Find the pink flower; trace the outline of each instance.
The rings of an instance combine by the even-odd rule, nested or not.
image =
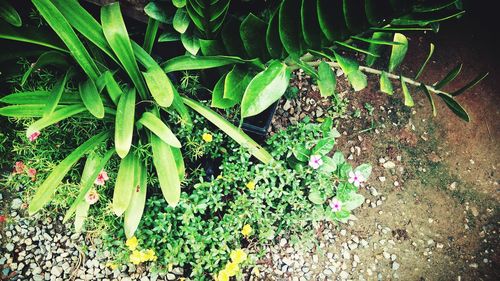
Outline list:
[[[99,195],[95,189],[91,189],[86,195],[85,198],[86,202],[90,204],[91,205],[95,203],[99,200]]]
[[[0,223],[3,223],[7,221],[5,220],[7,220],[5,216],[1,215],[0,216]]]
[[[36,169],[33,168],[29,168],[27,172],[28,176],[31,177],[35,177],[37,172]]]
[[[24,172],[25,166],[23,162],[21,161],[17,161],[14,166],[14,174],[20,174]]]
[[[330,202],[330,206],[334,212],[337,212],[341,210],[342,206],[342,205],[341,201],[336,198],[332,198]]]
[[[37,131],[33,133],[28,137],[28,138],[30,142],[34,142],[40,135],[40,133],[41,132]]]
[[[362,174],[358,171],[353,172],[352,170],[350,173],[349,171],[349,177],[348,182],[353,184],[357,187],[359,187],[365,180],[365,179]]]
[[[105,185],[105,181],[109,180],[109,178],[106,171],[104,170],[102,170],[98,175],[94,183],[94,184],[102,186]]]
[[[323,160],[322,160],[320,155],[311,155],[310,158],[309,162],[309,166],[313,168],[313,169],[317,169],[323,164]]]

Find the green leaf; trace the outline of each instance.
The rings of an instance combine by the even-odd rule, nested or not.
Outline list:
[[[313,48],[320,48],[323,38],[322,37],[322,32],[319,24],[317,10],[317,1],[306,0],[302,0],[301,5],[301,10],[300,15],[302,35],[306,44]]]
[[[379,43],[374,43],[382,41],[385,42],[390,41],[388,42],[393,42],[393,45],[399,45],[403,43],[391,41],[391,34],[386,32],[374,32],[372,36],[368,51],[371,53],[381,54],[380,53],[383,46]],[[370,67],[374,65],[378,57],[377,57],[369,55],[366,58],[366,62],[369,67],[370,65]]]
[[[163,195],[169,206],[174,207],[177,205],[180,199],[181,188],[175,159],[170,146],[152,133],[151,138],[151,144],[153,156],[153,163],[155,167],[162,192]]]
[[[335,139],[330,137],[328,137],[326,138],[320,139],[316,145],[313,148],[311,152],[311,155],[322,155],[320,156],[327,155],[333,148],[335,143]]]
[[[485,78],[487,77],[489,73],[487,72],[485,72],[478,75],[478,76],[463,87],[460,89],[452,93],[452,96],[457,96],[463,94],[463,93],[476,85]]]
[[[424,69],[428,63],[433,54],[435,47],[436,46],[432,43],[430,43],[430,48],[429,53],[426,59],[420,68],[415,77],[415,79],[418,79],[422,73]]]
[[[462,64],[459,64],[454,68],[439,82],[434,85],[434,88],[437,89],[441,89],[456,78],[460,72],[462,67]]]
[[[183,45],[186,50],[193,55],[197,54],[200,48],[200,45],[198,37],[194,35],[193,31],[194,30],[190,29],[189,30],[181,34],[180,38]]]
[[[336,165],[337,166],[339,166],[345,163],[345,159],[343,154],[340,151],[336,151],[333,156],[332,159]]]
[[[48,99],[51,94],[47,91],[35,91],[31,92],[19,92],[8,95],[2,98],[0,98],[0,102],[8,104],[29,105],[45,105]],[[63,93],[59,102],[60,105],[65,104],[78,104],[82,103],[80,96],[76,93]]]
[[[165,107],[169,107],[172,103],[174,96],[174,88],[170,80],[165,73],[160,67],[153,67],[142,73],[145,79],[145,80],[150,92],[154,99],[160,106]]]
[[[367,29],[368,25],[368,21],[366,17],[365,11],[364,0],[343,0],[343,9],[344,19],[347,27],[352,34],[357,34],[362,32]]]
[[[372,52],[369,50],[365,50],[354,46],[343,42],[341,41],[335,41],[335,44],[339,45],[345,48],[353,50],[357,52],[363,53],[373,57],[381,57],[376,53]]]
[[[332,95],[335,94],[335,89],[337,85],[337,79],[335,76],[335,74],[329,64],[323,61],[319,63],[318,69],[318,73],[319,77],[318,82],[319,91],[320,91],[322,97],[327,97]]]
[[[414,102],[407,86],[402,76],[400,76],[400,80],[403,93],[404,97],[404,105],[410,107],[414,106]]]
[[[21,85],[24,85],[26,81],[33,71],[36,70],[40,69],[46,65],[54,65],[62,67],[67,67],[68,65],[68,60],[67,62],[68,57],[64,54],[58,51],[47,51],[40,55],[36,62],[30,66],[30,67],[24,74],[21,80]]]
[[[221,41],[219,40],[215,40],[199,39],[200,47],[202,54],[206,56],[217,55],[224,55],[225,53],[225,49]]]
[[[21,118],[25,118],[42,117],[45,107],[45,105],[35,104],[24,104],[20,105],[15,105],[7,106],[0,108],[0,115],[8,117]]]
[[[106,71],[104,74],[105,86],[109,95],[113,102],[113,103],[117,105],[123,91],[122,90],[114,78],[112,73],[110,71]]]
[[[22,25],[22,21],[17,11],[11,5],[7,0],[0,0],[0,18],[4,20],[10,24],[16,27],[21,27]]]
[[[43,206],[49,202],[51,198],[55,193],[56,189],[73,165],[86,153],[93,150],[101,143],[110,137],[109,132],[103,132],[91,138],[78,147],[56,166],[41,185],[37,189],[29,205],[28,211],[30,215],[32,215],[40,210]]]
[[[361,165],[355,168],[354,170],[355,172],[359,172],[363,177],[366,181],[370,177],[372,170],[372,166],[369,164],[361,164]]]
[[[224,84],[224,92],[223,99],[230,99],[239,103],[242,99],[245,91],[249,84],[252,79],[252,74],[247,70],[245,70],[237,66],[235,66],[227,75]]]
[[[176,10],[176,12],[173,19],[173,28],[178,32],[182,34],[186,32],[187,28],[189,27],[190,21],[189,16],[185,8],[181,8]]]
[[[146,33],[144,39],[143,48],[147,53],[151,53],[156,37],[158,31],[159,25],[160,22],[154,19],[150,18],[147,26]]]
[[[285,64],[279,61],[272,61],[268,68],[256,75],[251,81],[245,91],[241,105],[241,112],[242,118],[244,118],[256,115],[262,112],[279,99],[285,92],[288,86],[290,76],[290,72]]]
[[[102,158],[94,154],[88,155],[82,174],[80,182],[80,191],[77,197],[72,204],[66,213],[62,223],[66,223],[69,218],[74,214],[76,209],[80,202],[85,201],[85,196],[90,190],[93,186],[95,180],[113,155],[115,151],[113,149],[109,149]]]
[[[267,50],[267,46],[265,41],[265,37],[263,36],[266,32],[267,27],[265,22],[250,12],[247,17],[242,21],[239,31],[243,45],[246,51],[251,58],[261,58],[265,60],[269,56]]]
[[[172,4],[177,8],[183,8],[186,4],[186,0],[172,0]]]
[[[279,10],[279,32],[280,38],[285,50],[289,53],[292,57],[297,58],[301,56],[305,47],[306,46],[302,46],[303,39],[302,36],[302,28],[300,18],[301,2],[293,0],[282,0]]]
[[[395,71],[398,66],[400,65],[404,58],[407,52],[408,48],[408,41],[405,35],[404,35],[400,33],[396,33],[395,32],[393,41],[396,42],[402,43],[402,45],[393,45],[389,61],[389,72],[391,72]]]
[[[88,111],[98,119],[102,119],[105,114],[104,110],[104,106],[101,98],[96,86],[92,80],[89,79],[79,84],[79,89],[82,100],[84,104]]]
[[[174,156],[178,173],[179,179],[182,182],[184,180],[185,174],[185,166],[181,150],[179,148],[171,147],[172,152]]]
[[[221,34],[222,40],[228,54],[233,56],[248,57],[247,55],[240,36],[240,30],[241,22],[237,19],[233,17],[228,17],[222,29]]]
[[[343,12],[342,1],[340,0],[317,0],[317,11],[319,23],[321,30],[328,40],[332,42],[336,40],[343,40],[347,33],[347,28],[345,24]]]
[[[470,121],[470,118],[468,114],[464,108],[454,99],[452,95],[447,94],[438,92],[437,94],[445,103],[452,112],[465,121],[468,122]]]
[[[421,83],[420,88],[424,93],[427,97],[428,98],[432,108],[433,116],[436,116],[437,114],[437,112],[433,98],[431,94],[427,88],[423,83],[422,85]]]
[[[194,110],[203,116],[224,132],[244,148],[248,149],[250,153],[262,162],[266,164],[273,160],[272,156],[252,139],[244,133],[241,129],[236,127],[224,118],[212,110],[191,99],[183,97],[183,99],[187,106],[191,107]]]
[[[146,99],[146,88],[141,76],[139,70],[134,54],[129,36],[123,20],[119,3],[117,2],[101,7],[101,19],[103,31],[106,39],[127,73],[130,77],[136,88],[137,88],[141,98]]]
[[[308,162],[310,157],[311,151],[306,148],[305,145],[301,144],[297,145],[298,146],[293,147],[292,152],[293,154],[297,159],[298,160],[302,162]]]
[[[237,101],[230,99],[225,99],[224,96],[224,86],[227,75],[223,75],[218,81],[216,84],[212,93],[212,99],[211,106],[214,107],[224,109],[229,108],[233,106],[237,103]]]
[[[359,207],[364,203],[365,199],[363,195],[352,192],[349,196],[349,199],[342,204],[342,209],[349,211],[351,211]]]
[[[359,66],[357,62],[353,60],[343,57],[334,52],[335,58],[343,71],[347,76],[348,79],[352,86],[355,91],[359,91],[363,89],[367,86],[367,79],[366,75],[359,70]]]
[[[281,58],[283,55],[283,46],[280,39],[279,26],[279,9],[276,10],[272,15],[267,27],[266,32],[266,45],[268,52],[272,58]]]
[[[380,78],[380,91],[385,93],[389,95],[393,95],[393,87],[391,82],[386,72],[384,71],[382,71]]]
[[[137,162],[140,161],[133,153],[129,153],[121,160],[117,176],[113,193],[113,198],[112,207],[113,211],[117,216],[121,216],[129,206],[135,186],[134,187],[135,179],[135,167],[137,166]]]
[[[171,8],[170,10],[164,3],[154,2],[150,2],[144,7],[144,11],[148,17],[155,20],[165,24],[171,25],[173,22],[173,17],[174,15]]]
[[[242,63],[247,62],[239,57],[227,56],[199,56],[185,55],[183,56],[179,56],[171,59],[162,64],[163,70],[167,73],[175,71],[188,70],[197,70],[213,68],[233,64]]]
[[[171,31],[165,31],[159,36],[158,41],[159,42],[172,42],[179,41],[180,39],[180,37],[178,33]]]
[[[135,103],[136,97],[135,88],[132,88],[125,92],[124,92],[119,101],[117,108],[115,126],[115,148],[118,155],[123,158],[127,155],[130,149],[132,142],[134,123],[135,107]]]
[[[61,97],[66,86],[67,81],[70,75],[71,69],[69,69],[65,74],[62,79],[58,80],[58,82],[56,83],[51,91],[47,101],[46,100],[46,105],[45,109],[44,116],[47,116],[54,112],[55,109],[59,103]]]
[[[180,148],[181,144],[179,141],[169,128],[158,116],[153,113],[149,112],[144,112],[142,116],[138,121],[138,123],[142,124],[157,136],[163,141],[168,144],[174,147]]]
[[[95,82],[99,75],[99,70],[88,52],[68,22],[55,6],[48,0],[32,0],[38,11],[66,45],[74,58],[79,64],[87,75]]]
[[[319,170],[324,173],[330,174],[335,172],[337,168],[337,165],[333,159],[329,157],[325,156],[322,157],[323,163],[320,167]]]
[[[308,198],[312,203],[319,205],[324,204],[326,201],[326,196],[319,191],[319,190],[314,189],[309,193]]]
[[[23,27],[15,28],[6,22],[0,21],[0,39],[4,39],[9,40],[34,44],[45,47],[64,52],[68,52],[68,51],[58,37],[54,35],[54,33],[47,29],[43,27],[38,28],[34,29],[30,27]]]
[[[85,106],[82,104],[77,104],[73,105],[70,105],[57,110],[50,114],[45,116],[33,123],[27,128],[26,135],[28,137],[34,133],[39,131],[53,124],[82,112],[86,110]]]
[[[131,238],[134,234],[138,227],[143,214],[146,199],[147,189],[147,168],[140,161],[136,161],[136,165],[134,169],[135,175],[135,187],[132,194],[129,205],[124,214],[124,231],[127,238]]]

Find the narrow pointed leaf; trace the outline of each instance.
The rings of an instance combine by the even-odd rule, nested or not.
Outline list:
[[[341,56],[334,52],[335,58],[343,71],[347,76],[348,79],[352,86],[355,91],[359,91],[363,89],[367,86],[367,79],[366,75],[359,70],[359,65],[356,61]]]
[[[45,105],[51,93],[47,91],[34,91],[32,92],[19,92],[7,95],[2,98],[0,98],[0,102],[9,104],[26,105]],[[67,104],[78,104],[83,103],[78,93],[66,92],[61,96],[59,103],[60,105]]]
[[[150,112],[145,112],[142,116],[138,121],[138,123],[142,124],[162,140],[168,144],[174,147],[180,148],[181,144],[174,134],[172,132],[168,126],[159,118],[154,114]]]
[[[224,118],[212,110],[191,99],[183,97],[183,99],[187,106],[188,106],[203,116],[224,132],[244,148],[248,149],[251,154],[264,163],[269,163],[273,159],[271,155],[263,148],[247,135],[239,128],[235,126],[229,122]]]
[[[389,95],[393,95],[393,87],[391,82],[386,72],[382,71],[380,78],[380,91],[381,91]]]
[[[283,46],[280,39],[279,26],[279,8],[272,15],[267,27],[266,32],[266,45],[268,52],[272,58],[281,58],[283,55]]]
[[[392,37],[390,33],[382,32],[374,32],[371,38],[372,41],[388,41],[392,42],[397,45],[403,43],[391,41]],[[383,47],[383,45],[378,43],[370,42],[370,43],[368,51],[372,53],[380,54],[381,51]],[[368,66],[373,66],[375,63],[378,57],[368,55],[366,58],[366,62]]]
[[[98,119],[102,119],[105,113],[104,111],[104,107],[103,103],[96,86],[92,80],[89,79],[79,84],[79,89],[82,100],[84,104],[88,111]]]
[[[196,56],[201,46],[200,45],[199,38],[194,34],[194,30],[192,29],[188,29],[188,30],[180,35],[181,42],[186,50],[191,54]]]
[[[413,107],[414,106],[414,102],[407,86],[402,77],[403,76],[400,76],[400,80],[403,93],[404,97],[404,105],[409,107]]]
[[[336,82],[336,77],[333,71],[330,66],[325,62],[323,61],[319,64],[318,69],[318,73],[319,77],[318,82],[318,86],[320,90],[320,93],[322,97],[326,97],[335,94]]]
[[[437,94],[445,103],[452,112],[465,121],[468,122],[470,121],[470,118],[466,110],[454,99],[452,95],[447,94],[438,92]]]
[[[374,52],[372,52],[369,50],[365,50],[349,44],[339,41],[335,41],[336,44],[341,46],[355,51],[358,52],[366,54],[370,56],[376,57],[380,57],[381,56]]]
[[[135,106],[135,102],[136,96],[134,87],[124,93],[121,97],[118,104],[117,108],[115,126],[115,148],[119,156],[123,158],[127,155],[130,149],[132,142],[134,124]]]
[[[404,58],[407,52],[408,48],[408,41],[405,35],[404,35],[400,33],[395,33],[394,36],[394,40],[392,41],[402,43],[402,45],[393,45],[389,61],[389,72],[393,72],[400,65]]]
[[[178,173],[179,179],[182,182],[184,180],[185,176],[185,166],[183,156],[181,151],[179,148],[171,147],[172,152],[176,162],[176,165]]]
[[[146,199],[147,189],[147,170],[145,166],[139,161],[137,161],[135,169],[135,187],[133,191],[129,205],[124,214],[124,228],[125,234],[127,238],[131,238],[134,234],[138,227],[143,214]]]
[[[69,52],[59,38],[50,30],[44,27],[38,28],[36,30],[30,27],[22,27],[16,28],[5,22],[0,21],[0,39],[3,39],[33,44],[49,48],[63,52]]]
[[[110,71],[106,71],[103,75],[105,76],[105,86],[108,93],[108,94],[115,105],[117,105],[120,98],[122,94],[122,90],[114,78],[112,73]]]
[[[153,163],[155,167],[162,192],[163,195],[169,206],[174,207],[177,205],[180,199],[180,195],[181,189],[179,177],[175,159],[170,146],[155,135],[151,133],[151,143],[153,155]]]
[[[134,185],[135,180],[134,176],[135,168],[137,164],[138,159],[133,153],[129,153],[128,155],[121,160],[116,180],[113,194],[113,198],[112,207],[113,211],[117,216],[121,216],[125,211],[128,207],[133,193],[135,188]]]
[[[34,133],[39,131],[43,129],[60,121],[85,111],[86,109],[83,104],[77,104],[73,105],[69,105],[55,111],[54,112],[39,119],[28,127],[26,132],[27,138]]]
[[[429,101],[430,105],[431,104],[433,116],[436,116],[437,114],[437,112],[433,98],[431,94],[427,88],[423,83],[422,85],[421,83],[420,88],[424,93],[427,97]]]
[[[285,64],[279,61],[273,61],[266,70],[262,71],[253,78],[246,89],[241,104],[241,116],[244,118],[256,115],[262,112],[279,99],[285,92],[288,86],[290,76],[290,72]]]
[[[242,63],[247,62],[239,57],[227,56],[198,56],[186,55],[184,56],[179,56],[171,59],[162,64],[163,70],[167,73],[175,71],[188,70],[197,70],[213,68],[233,64]]]
[[[144,40],[143,47],[146,52],[151,53],[156,37],[158,31],[159,25],[159,21],[158,21],[154,19],[150,18],[148,22],[148,23]]]
[[[29,214],[32,215],[37,212],[47,204],[55,193],[57,188],[65,176],[71,168],[83,155],[96,148],[101,143],[110,137],[109,132],[103,132],[91,138],[78,147],[56,166],[45,180],[37,189],[35,194],[30,202],[28,210]]]
[[[434,88],[437,89],[441,89],[456,78],[460,72],[462,67],[462,64],[459,64],[454,68],[439,82],[434,85]]]
[[[24,85],[26,81],[31,74],[34,70],[37,70],[47,65],[54,65],[62,67],[64,67],[68,65],[68,60],[67,62],[68,57],[64,54],[58,51],[49,51],[42,54],[41,54],[37,61],[32,65],[30,67],[24,74],[21,80],[21,85]]]
[[[25,118],[42,117],[45,107],[45,105],[35,104],[24,104],[20,105],[15,105],[5,106],[0,108],[0,115],[2,116],[18,118]]]
[[[66,86],[67,81],[69,77],[70,73],[71,70],[68,70],[61,80],[59,80],[54,86],[50,93],[50,95],[46,103],[46,107],[45,109],[44,116],[47,116],[51,114],[56,108],[59,103],[60,100]]]
[[[463,87],[460,89],[452,93],[452,96],[457,96],[464,93],[465,92],[476,85],[481,81],[488,76],[489,73],[488,72],[484,72],[479,75],[478,76]]]
[[[430,48],[429,53],[426,59],[420,68],[415,77],[415,79],[418,79],[423,72],[423,71],[430,60],[431,56],[432,57],[435,47],[436,46],[432,43],[430,43]]]

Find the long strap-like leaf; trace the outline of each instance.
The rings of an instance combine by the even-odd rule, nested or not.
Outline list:
[[[137,122],[143,125],[165,142],[170,145],[174,147],[180,148],[181,144],[179,141],[169,128],[158,116],[153,113],[149,112],[144,112],[142,116]]]
[[[85,106],[82,104],[76,104],[74,105],[70,105],[62,108],[55,111],[49,115],[43,117],[32,124],[27,128],[26,134],[29,138],[33,133],[38,132],[44,128],[45,128],[60,121],[75,115],[82,112],[86,110]]]
[[[92,80],[89,79],[79,84],[79,89],[82,101],[89,112],[97,118],[102,119],[105,113],[104,111],[104,107],[103,103],[96,86]]]
[[[127,155],[130,149],[132,142],[134,124],[135,106],[136,95],[134,87],[124,93],[121,97],[118,104],[117,109],[115,123],[115,147],[118,155],[123,158]]]
[[[131,238],[134,234],[139,224],[144,210],[146,198],[147,190],[147,170],[145,166],[139,161],[137,160],[134,173],[135,175],[135,187],[133,191],[129,205],[124,214],[124,231],[127,238]]]
[[[48,203],[56,191],[56,189],[64,177],[74,164],[86,153],[96,148],[101,143],[111,136],[109,132],[103,132],[89,139],[77,148],[54,168],[45,181],[38,187],[36,192],[29,205],[28,212],[31,215],[39,211],[44,205]]]
[[[180,199],[181,187],[175,159],[170,146],[152,133],[150,136],[153,155],[153,163],[155,167],[160,185],[163,195],[169,206],[174,207],[177,205]]]
[[[136,165],[136,161],[139,161],[137,157],[133,153],[129,153],[126,157],[122,159],[120,164],[113,194],[113,200],[112,207],[114,212],[117,216],[121,216],[125,211],[127,209],[134,190],[134,169]]]

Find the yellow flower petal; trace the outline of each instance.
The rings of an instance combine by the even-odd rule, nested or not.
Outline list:
[[[234,262],[231,262],[227,264],[226,265],[224,270],[228,273],[229,276],[235,276],[239,271],[239,266],[238,264]]]
[[[254,181],[251,181],[247,183],[246,186],[249,190],[253,190],[255,189],[255,185]]]
[[[140,252],[136,250],[135,249],[129,257],[129,261],[134,264],[137,265],[141,263],[142,262],[143,254]]]
[[[138,241],[136,237],[134,236],[130,238],[126,241],[125,245],[128,247],[130,251],[132,251],[136,250],[136,249],[138,245]]]
[[[245,224],[247,225],[244,225],[241,231],[241,234],[246,237],[247,237],[251,234],[252,230],[252,228],[249,224]]]
[[[208,133],[204,133],[202,136],[202,138],[206,143],[207,141],[207,143],[212,141],[213,140],[213,136],[212,135]]]
[[[246,260],[247,259],[247,255],[242,249],[239,249],[231,251],[230,256],[232,261],[238,264]]]
[[[219,272],[218,277],[218,281],[229,281],[230,276],[228,272],[225,270],[223,270]]]

